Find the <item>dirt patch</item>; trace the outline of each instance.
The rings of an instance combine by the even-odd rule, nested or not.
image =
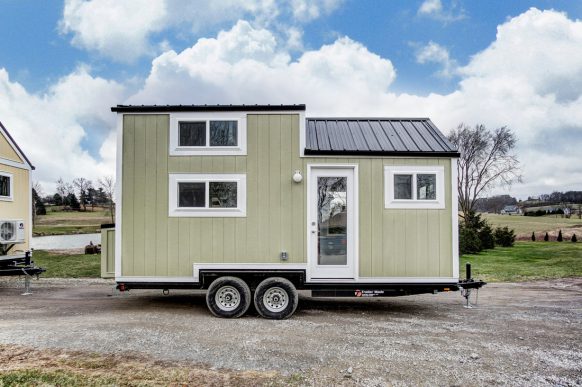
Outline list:
[[[159,291],[134,291],[119,296],[110,283],[55,280],[34,283],[32,296],[20,297],[21,289],[0,284],[0,344],[33,347],[39,350],[89,351],[107,359],[118,359],[128,354],[138,357],[134,363],[174,365],[190,364],[198,369],[234,375],[247,371],[256,373],[259,382],[285,380],[307,385],[382,385],[517,385],[582,385],[582,278],[512,284],[490,284],[480,291],[478,308],[464,309],[459,293],[371,299],[319,299],[302,295],[296,314],[290,320],[278,321],[260,319],[254,311],[238,320],[213,318],[206,309],[204,293],[195,291],[173,291],[166,297]],[[218,384],[235,384],[223,379],[216,379]],[[123,370],[115,368],[112,374]]]

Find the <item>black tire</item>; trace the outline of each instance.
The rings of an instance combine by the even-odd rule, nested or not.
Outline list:
[[[220,277],[211,283],[206,294],[206,300],[208,308],[213,315],[224,318],[238,318],[248,311],[251,301],[251,292],[249,286],[241,278],[225,276],[226,277]]]
[[[257,287],[254,294],[254,304],[257,311],[262,317],[270,319],[285,319],[290,317],[296,310],[298,303],[298,294],[294,285],[288,279],[277,277],[264,279]]]

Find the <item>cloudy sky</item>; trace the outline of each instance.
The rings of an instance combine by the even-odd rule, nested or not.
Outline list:
[[[429,116],[445,134],[462,122],[472,125],[480,122],[492,128],[507,125],[517,132],[519,157],[523,167],[524,183],[513,186],[509,192],[522,198],[555,190],[582,190],[582,2],[573,1],[349,0],[224,0],[220,1],[142,0],[67,0],[63,1],[0,0],[0,119],[37,167],[34,177],[50,193],[59,177],[70,180],[81,175],[93,179],[115,173],[115,117],[109,107],[118,104],[306,103],[308,116]]]

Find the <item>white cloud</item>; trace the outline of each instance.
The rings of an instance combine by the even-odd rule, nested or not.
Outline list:
[[[166,13],[164,0],[134,0],[128,1],[106,0],[87,1],[79,0],[66,0],[63,13],[63,17],[60,23],[60,30],[64,33],[73,33],[72,43],[76,46],[99,52],[105,56],[123,61],[130,61],[151,50],[151,46],[148,40],[150,34],[161,29]]]
[[[112,174],[115,138],[112,132],[97,133],[95,127],[114,128],[114,117],[107,108],[118,103],[150,104],[231,103],[307,103],[308,115],[363,116],[429,116],[445,133],[462,122],[470,124],[482,123],[490,127],[508,125],[517,133],[526,184],[513,187],[513,194],[537,194],[558,189],[581,189],[582,173],[579,154],[582,144],[582,21],[575,21],[558,12],[532,9],[499,25],[496,40],[457,70],[461,80],[456,90],[448,94],[415,95],[390,91],[396,72],[390,60],[370,52],[365,46],[346,37],[312,51],[307,51],[294,60],[289,53],[289,44],[270,29],[257,27],[243,20],[212,38],[199,39],[192,47],[180,52],[166,51],[153,60],[150,75],[138,87],[129,95],[122,85],[91,76],[88,69],[82,67],[56,84],[45,95],[32,95],[18,84],[9,80],[6,71],[0,69],[0,117],[38,167],[37,175],[40,180],[50,182],[61,176],[68,178],[91,174]],[[80,143],[101,134],[100,161],[83,151]],[[434,43],[421,59],[444,64],[453,60]]]
[[[468,64],[460,69],[444,48],[432,42],[420,52],[419,61],[440,63],[449,74],[458,72],[461,79],[458,89],[449,94],[421,96],[392,93],[389,88],[396,75],[391,62],[371,52],[364,45],[343,37],[332,44],[305,53],[296,60],[291,60],[287,52],[268,29],[254,29],[248,22],[238,22],[231,30],[223,32],[213,39],[201,39],[190,48],[179,53],[168,52],[154,59],[151,72],[143,88],[129,100],[133,103],[307,103],[309,115],[359,115],[430,116],[445,133],[462,121],[470,124],[483,123],[491,127],[507,125],[516,131],[519,139],[519,152],[524,168],[526,183],[513,188],[513,192],[534,193],[554,190],[550,183],[559,178],[563,187],[580,187],[582,171],[573,167],[578,163],[578,151],[582,146],[582,72],[582,22],[569,20],[566,15],[555,12],[532,9],[499,26],[496,40],[487,48],[473,57]],[[571,53],[566,57],[560,53]]]
[[[54,189],[54,183],[60,176],[69,181],[76,177],[83,176],[92,178],[114,174],[115,155],[109,148],[100,145],[100,141],[96,143],[97,148],[101,147],[99,160],[92,156],[80,146],[82,142],[92,142],[91,137],[108,138],[115,119],[109,110],[111,102],[125,99],[124,88],[117,83],[89,75],[87,68],[81,67],[76,71],[61,79],[44,95],[34,95],[27,92],[21,85],[10,80],[6,70],[0,68],[0,116],[4,124],[37,169],[34,173],[34,179],[40,181],[48,193]]]
[[[63,16],[60,22],[60,31],[65,34],[72,34],[72,42],[75,46],[96,52],[115,61],[130,62],[144,55],[155,56],[162,48],[167,47],[167,41],[152,42],[156,33],[169,29],[178,29],[184,34],[196,33],[207,27],[215,26],[225,22],[232,22],[242,18],[250,18],[259,26],[269,26],[275,22],[285,30],[288,23],[300,25],[327,14],[339,7],[343,0],[244,0],[228,0],[214,1],[198,0],[186,2],[179,0],[126,0],[122,1],[112,0],[65,0]],[[284,16],[290,20],[283,20]]]
[[[452,78],[456,73],[458,65],[456,61],[450,57],[448,49],[438,44],[431,41],[426,45],[419,48],[416,53],[416,59],[419,64],[432,63],[440,64],[443,68],[436,74],[439,76],[445,78]]]
[[[347,38],[340,38],[334,44],[323,46],[318,50],[305,52],[294,62],[288,53],[279,49],[275,36],[267,29],[255,29],[248,22],[240,21],[230,30],[219,33],[216,39],[201,39],[193,46],[179,53],[172,51],[164,53],[153,61],[152,70],[142,90],[129,100],[136,103],[189,103],[299,103],[312,98],[307,96],[318,96],[318,101],[311,107],[316,109],[327,105],[339,111],[342,104],[347,108],[360,96],[366,98],[385,92],[395,77],[395,71],[390,61],[370,52],[362,45]],[[337,90],[345,90],[347,94],[337,96]]]
[[[460,20],[467,18],[465,12],[463,8],[459,6],[456,0],[452,0],[449,9],[445,9],[442,4],[441,0],[425,0],[418,9],[417,14],[423,16],[435,19],[442,22],[445,24]]]

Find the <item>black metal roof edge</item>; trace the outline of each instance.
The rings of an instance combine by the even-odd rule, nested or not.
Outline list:
[[[273,105],[269,104],[267,105],[118,105],[114,107],[111,107],[111,112],[118,112],[135,113],[144,112],[199,112],[242,111],[306,111],[306,104],[286,105]]]
[[[17,143],[10,134],[8,130],[6,128],[2,123],[0,120],[0,126],[4,132],[5,132],[12,144],[14,144],[18,151],[23,157],[32,170],[35,170],[35,168],[22,150]]]
[[[460,154],[459,152],[425,151],[363,151],[341,150],[315,150],[306,148],[304,151],[304,155],[331,156],[381,156],[385,157],[390,156],[425,157],[436,157],[459,158]]]
[[[315,120],[320,120],[343,121],[359,120],[367,121],[430,121],[430,118],[424,117],[306,117],[306,121]]]

